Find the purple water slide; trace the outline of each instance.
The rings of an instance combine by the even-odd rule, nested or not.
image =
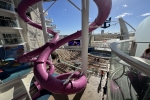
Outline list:
[[[85,87],[87,83],[87,78],[84,76],[80,76],[79,73],[75,73],[72,77],[77,79],[78,80],[71,81],[65,85],[63,85],[64,79],[68,78],[71,74],[72,73],[68,73],[62,74],[56,77],[53,77],[50,73],[46,71],[46,66],[47,60],[50,54],[59,47],[64,44],[68,42],[81,36],[81,31],[78,31],[60,40],[58,34],[53,31],[49,29],[47,29],[47,32],[53,35],[54,37],[52,40],[41,47],[37,49],[25,54],[17,59],[17,61],[21,62],[25,62],[29,61],[34,57],[38,56],[34,63],[34,73],[35,77],[41,86],[47,90],[54,93],[63,94],[73,94],[78,92],[85,88]],[[94,0],[98,8],[98,15],[94,22],[89,25],[89,32],[90,32],[96,29],[97,27],[94,26],[99,26],[103,24],[107,18],[110,12],[112,4],[112,0]],[[39,29],[42,29],[42,26],[39,24],[35,23],[26,16],[26,11],[30,5],[31,6],[37,3],[42,0],[22,0],[20,4],[18,6],[18,13],[21,18],[26,22],[31,25]],[[52,68],[50,68],[50,72],[52,73],[54,69]],[[49,63],[52,64],[51,60]]]

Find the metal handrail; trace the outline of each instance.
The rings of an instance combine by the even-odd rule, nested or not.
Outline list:
[[[134,42],[137,43],[150,43],[150,42]]]
[[[63,85],[67,84],[74,74],[78,69],[76,69],[66,80],[63,84]],[[82,64],[78,67],[80,68],[82,65]]]
[[[74,66],[70,64],[69,65],[69,61],[65,61],[65,62],[61,60],[60,62],[69,66],[77,69],[82,69],[82,68]],[[87,72],[91,73],[93,71],[87,70]]]
[[[142,62],[128,55],[123,52],[118,48],[117,47],[117,46],[119,43],[115,42],[113,43],[112,44],[111,42],[110,47],[113,53],[115,53],[117,56],[130,65],[132,66],[130,67],[132,67],[147,75],[148,76],[150,76],[150,66],[149,65]],[[130,40],[123,40],[126,41],[132,41]],[[120,43],[123,42],[124,41],[120,41]]]
[[[125,42],[131,42],[136,40],[134,39],[129,39],[127,40],[122,40],[117,42],[115,42],[119,44]]]

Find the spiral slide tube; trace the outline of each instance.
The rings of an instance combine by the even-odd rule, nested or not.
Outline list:
[[[74,81],[71,81],[65,85],[63,85],[63,79],[69,78],[68,77],[72,74],[70,73],[62,74],[56,77],[53,77],[50,73],[46,71],[46,63],[49,56],[52,52],[62,45],[68,42],[81,36],[81,31],[78,31],[71,35],[60,40],[58,34],[53,31],[49,29],[47,29],[47,32],[52,34],[54,36],[53,40],[52,40],[41,47],[26,54],[25,54],[16,60],[19,62],[26,62],[30,61],[33,57],[38,56],[38,57],[34,62],[34,73],[35,77],[41,86],[45,89],[51,92],[61,94],[73,94],[78,92],[85,88],[86,84],[87,84],[87,80],[85,76],[79,76],[79,73],[76,73],[71,77],[76,78],[78,79]],[[94,0],[98,8],[98,15],[94,22],[89,25],[89,32],[90,32],[96,29],[97,27],[94,26],[99,26],[103,24],[107,18],[110,12],[112,4],[112,0]],[[26,22],[32,26],[33,26],[39,29],[42,29],[42,26],[38,24],[35,23],[26,16],[26,11],[30,5],[31,6],[37,3],[42,0],[22,0],[18,6],[18,13],[21,18]],[[53,64],[52,63],[51,60],[49,63]]]

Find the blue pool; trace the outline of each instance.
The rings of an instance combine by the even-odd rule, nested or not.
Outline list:
[[[107,57],[111,57],[111,53],[103,52],[90,52],[90,54],[97,56]]]

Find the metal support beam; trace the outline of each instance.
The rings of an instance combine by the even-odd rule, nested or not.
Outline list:
[[[46,24],[44,15],[43,10],[44,12],[42,2],[41,0],[38,4],[39,8],[39,10],[41,14],[40,13],[42,27],[44,38],[45,43],[48,42],[48,37]]]
[[[83,73],[87,78],[87,73],[88,59],[88,46],[89,40],[88,42],[89,38],[89,33],[88,35],[89,31],[88,25],[89,23],[89,0],[82,0],[82,69]]]
[[[68,0],[69,2],[79,10],[81,11],[81,9],[77,6],[70,0]]]
[[[44,14],[51,8],[56,1],[55,1],[45,10]]]
[[[135,31],[137,30],[133,28],[130,24],[125,21],[124,22],[128,25]]]

